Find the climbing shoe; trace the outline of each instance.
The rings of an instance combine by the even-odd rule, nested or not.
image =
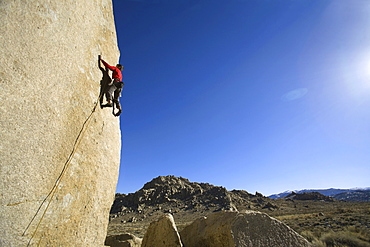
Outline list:
[[[113,105],[108,103],[106,104],[101,106],[102,108],[109,107],[113,107]]]
[[[119,110],[118,112],[113,115],[117,117],[121,114],[121,112],[123,111]]]

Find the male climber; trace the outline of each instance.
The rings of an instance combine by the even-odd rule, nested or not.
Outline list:
[[[116,107],[119,111],[113,115],[118,116],[120,115],[122,111],[119,99],[124,84],[122,80],[123,80],[123,76],[122,71],[125,68],[120,64],[115,65],[117,66],[111,66],[100,57],[100,59],[106,68],[107,68],[112,71],[112,78],[113,80],[108,86],[105,93],[106,97],[107,103],[106,105],[103,105],[103,107],[113,107],[112,100],[112,94],[113,96],[113,103],[115,103]]]

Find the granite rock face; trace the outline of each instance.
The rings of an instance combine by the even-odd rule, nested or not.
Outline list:
[[[225,211],[221,211],[199,219],[183,229],[180,233],[183,244],[188,247],[198,247],[196,246],[211,247],[231,246],[240,247],[251,247],[255,246],[264,247],[307,247],[311,246],[308,241],[287,226],[281,222],[271,217],[266,214],[254,211],[247,211],[244,213]]]
[[[150,224],[144,237],[142,243],[142,247],[150,247],[154,246],[159,247],[181,247],[183,246],[181,242],[179,232],[178,234],[177,228],[175,224],[173,216],[170,214],[166,214],[160,218],[156,221],[154,221]]]
[[[1,141],[0,147],[1,157],[0,186],[1,190],[0,225],[0,246],[86,246],[104,246],[109,211],[114,198],[120,160],[120,139],[119,120],[112,115],[110,110],[99,108],[99,97],[102,72],[98,67],[98,55],[102,54],[107,62],[115,64],[119,56],[111,0],[88,1],[10,0],[1,0],[0,5],[0,31],[1,35],[0,78],[1,94],[0,121]]]

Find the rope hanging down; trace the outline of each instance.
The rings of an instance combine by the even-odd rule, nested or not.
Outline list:
[[[102,96],[104,95],[101,92],[90,114],[86,120],[85,120],[79,133],[74,143],[73,148],[67,160],[64,165],[62,170],[59,176],[55,182],[54,185],[48,194],[44,199],[37,210],[35,214],[26,228],[22,235],[23,237],[26,234],[29,228],[32,224],[41,210],[42,206],[44,205],[48,198],[49,198],[49,200],[46,205],[46,207],[43,212],[41,217],[38,222],[36,227],[27,245],[28,246],[30,246],[32,240],[36,234],[37,231],[49,207],[57,189],[70,164],[81,141],[83,135],[89,123],[94,112],[95,112],[98,105]]]

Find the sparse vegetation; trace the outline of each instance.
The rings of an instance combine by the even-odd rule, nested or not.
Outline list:
[[[350,227],[345,230],[336,232],[332,231],[323,233],[317,233],[319,232],[314,233],[310,231],[304,231],[300,234],[313,244],[314,247],[337,247],[341,246],[348,247],[370,247],[370,237],[368,232],[365,232],[354,227]]]
[[[283,210],[271,212],[270,215],[282,221],[294,229],[309,241],[316,247],[337,247],[341,246],[348,247],[370,247],[370,204],[367,202],[350,202],[338,201],[329,203],[317,201],[304,202],[295,201],[295,211],[285,214]],[[287,207],[285,210],[289,210]]]

